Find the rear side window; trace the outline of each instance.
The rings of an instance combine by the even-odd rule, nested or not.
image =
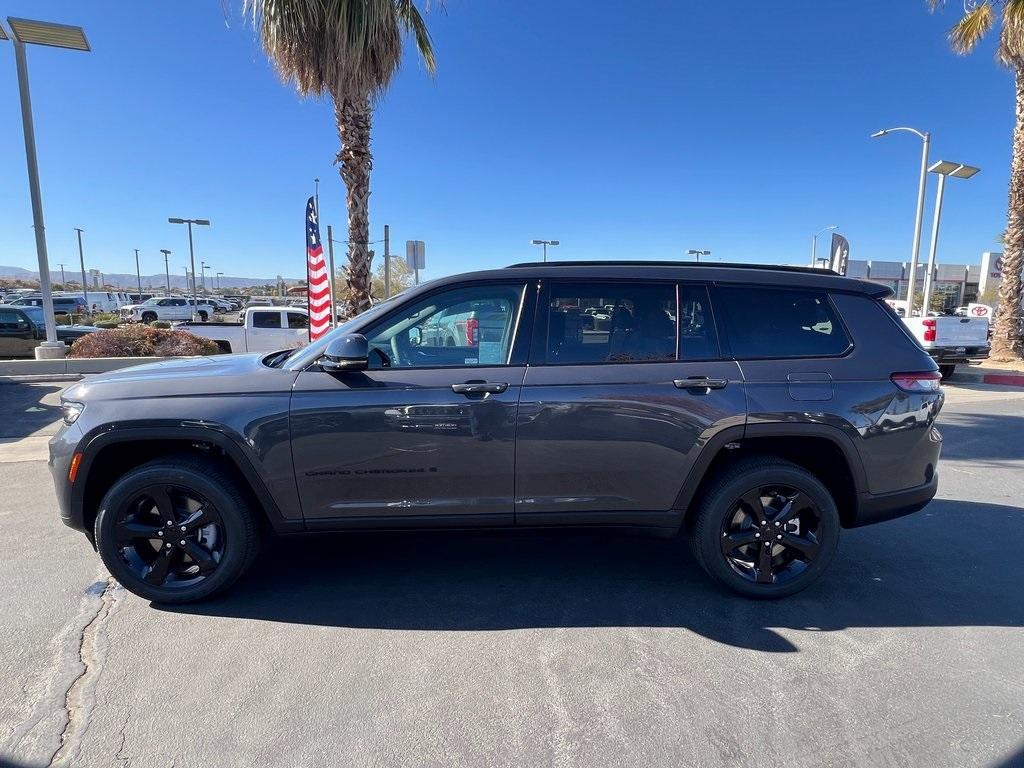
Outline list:
[[[853,346],[825,292],[819,291],[736,286],[718,288],[716,308],[723,321],[733,356],[739,359],[816,357],[840,356]]]
[[[289,313],[288,315],[288,327],[291,329],[304,329],[308,327],[308,316],[298,313]]]
[[[253,328],[281,328],[281,314],[278,310],[277,312],[253,312]]]
[[[676,289],[674,284],[595,282],[567,282],[551,284],[548,310],[545,361],[550,364],[580,364],[672,361],[676,359],[677,325]]]

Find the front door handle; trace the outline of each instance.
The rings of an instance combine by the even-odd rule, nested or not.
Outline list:
[[[508,389],[508,383],[468,382],[460,384],[455,384],[451,385],[453,393],[468,395],[480,394],[501,393]]]
[[[672,382],[677,388],[690,390],[711,389],[724,389],[729,383],[729,379],[725,378],[711,378],[703,376],[695,376],[684,379],[677,379]]]

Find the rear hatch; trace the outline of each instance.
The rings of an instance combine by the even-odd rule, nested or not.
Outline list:
[[[988,334],[988,320],[983,318],[953,317],[936,317],[936,338],[933,346],[941,347],[952,346],[976,347],[981,346],[987,346]]]

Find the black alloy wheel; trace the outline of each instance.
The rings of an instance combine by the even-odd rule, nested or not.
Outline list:
[[[181,454],[158,459],[130,470],[112,485],[101,502],[94,526],[96,547],[107,569],[126,589],[143,598],[160,603],[184,603],[202,599],[228,587],[249,567],[258,552],[259,539],[257,521],[250,497],[231,466],[216,456]]]
[[[142,488],[127,504],[122,506],[114,531],[119,556],[139,579],[150,585],[170,589],[180,589],[192,586],[213,575],[224,556],[226,538],[222,520],[215,506],[194,491],[174,485],[161,483]]]
[[[831,562],[838,545],[840,521],[836,504],[825,485],[808,470],[785,460],[771,457],[750,457],[736,462],[712,481],[688,517],[688,529],[691,549],[697,561],[714,579],[745,596],[757,598],[783,597],[802,590],[818,578]]]
[[[818,536],[822,523],[822,511],[809,496],[788,485],[772,485],[753,488],[734,501],[732,514],[724,517],[721,532],[721,549],[729,566],[739,575],[748,581],[767,584],[783,584],[800,575],[810,566],[820,549]]]

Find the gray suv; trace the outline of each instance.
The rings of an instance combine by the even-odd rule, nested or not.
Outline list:
[[[160,362],[91,378],[63,393],[64,425],[49,446],[62,520],[87,535],[113,576],[132,592],[156,602],[177,603],[201,599],[230,585],[246,570],[266,534],[379,529],[581,526],[612,526],[686,537],[698,563],[719,583],[750,597],[778,597],[801,590],[821,575],[836,552],[840,531],[917,511],[935,495],[941,438],[934,424],[943,402],[938,369],[884,302],[890,289],[821,270],[746,265],[580,262],[521,265],[440,279],[379,304],[302,350]],[[487,307],[488,333],[436,334],[439,321],[468,308]]]

